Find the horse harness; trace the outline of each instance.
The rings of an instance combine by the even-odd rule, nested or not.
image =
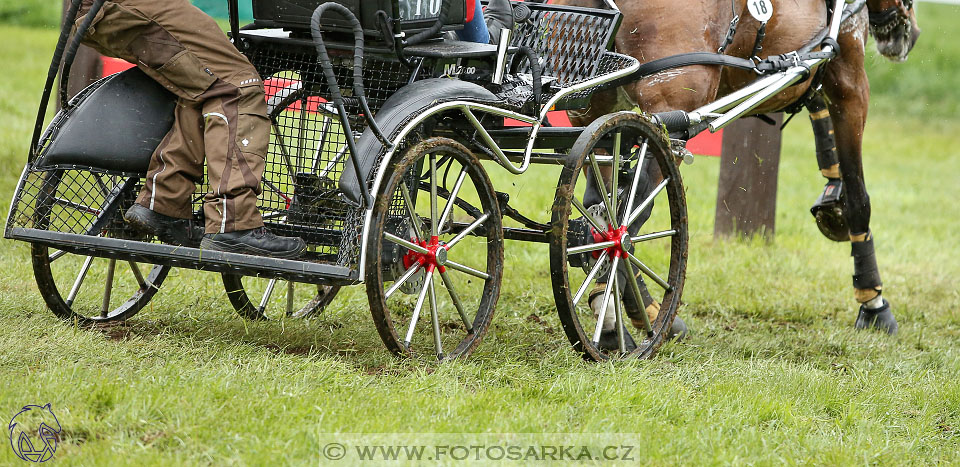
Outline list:
[[[735,0],[731,0],[734,16],[725,39],[717,53],[705,52],[695,52],[679,54],[643,63],[634,73],[612,83],[611,87],[618,87],[653,75],[671,69],[695,65],[716,65],[754,71],[759,75],[774,74],[798,66],[807,68],[807,74],[800,82],[806,81],[811,70],[804,64],[805,60],[824,58],[829,54],[813,50],[828,44],[833,45],[833,50],[839,50],[839,46],[834,39],[828,37],[829,27],[823,29],[809,42],[797,51],[761,59],[757,56],[762,49],[762,42],[765,36],[766,22],[762,23],[755,41],[752,58],[746,59],[724,54],[725,49],[732,43],[740,18],[736,13]],[[825,67],[820,67],[815,73],[809,90],[796,102],[782,110],[793,115],[799,112],[820,89]],[[898,14],[904,14],[899,6],[904,5],[907,11],[911,8],[913,0],[904,0],[898,5],[878,13],[878,21],[892,23]],[[842,21],[846,20],[863,9],[866,4],[866,0],[855,0],[849,8],[844,9]],[[874,13],[870,13],[870,23],[874,25]],[[827,1],[829,15],[833,14],[832,8]]]

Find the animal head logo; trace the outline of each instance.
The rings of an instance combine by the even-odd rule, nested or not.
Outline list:
[[[15,454],[23,460],[36,463],[44,462],[52,458],[57,448],[61,427],[49,403],[43,406],[31,405],[24,406],[21,411],[14,416],[8,426],[10,438],[10,444]]]

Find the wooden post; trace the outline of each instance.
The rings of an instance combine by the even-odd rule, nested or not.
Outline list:
[[[747,237],[759,232],[769,241],[773,239],[775,231],[776,197],[781,145],[780,126],[783,120],[783,113],[768,115],[777,122],[776,127],[756,118],[746,118],[735,122],[724,130],[714,233],[715,237],[726,237],[734,234]]]
[[[100,54],[91,48],[81,45],[77,53],[74,63],[73,63],[68,81],[68,94],[71,98],[87,86],[101,77],[102,73],[102,64]],[[70,4],[70,0],[64,0],[62,14],[61,25],[63,21]],[[58,109],[60,105],[58,93]]]

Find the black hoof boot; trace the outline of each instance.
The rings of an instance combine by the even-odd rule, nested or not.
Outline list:
[[[829,179],[820,195],[811,209],[811,213],[815,218],[818,228],[825,237],[831,240],[839,242],[849,241],[849,230],[843,210],[843,187],[841,179]]]
[[[306,250],[306,243],[300,237],[283,237],[275,235],[264,227],[259,228],[226,233],[208,234],[204,235],[201,245],[201,249],[260,256],[267,256],[288,259],[294,259],[300,257]]]
[[[601,332],[599,341],[597,346],[601,351],[612,352],[619,351],[619,345],[617,333],[615,329]],[[631,335],[628,333],[626,327],[623,328],[625,347],[625,351],[629,353],[637,348],[636,344]]]
[[[856,329],[860,330],[867,329],[874,329],[883,331],[892,336],[897,334],[898,330],[898,324],[892,312],[889,302],[883,298],[883,305],[879,308],[871,310],[866,308],[865,305],[861,305],[855,325]]]
[[[191,219],[181,219],[163,215],[138,204],[134,204],[124,215],[124,220],[134,228],[144,233],[155,236],[164,243],[180,246],[198,247],[203,236],[203,228],[195,225]]]

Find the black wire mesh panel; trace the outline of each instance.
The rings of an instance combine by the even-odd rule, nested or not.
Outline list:
[[[9,218],[8,228],[30,228],[55,232],[149,241],[150,239],[132,230],[122,221],[122,213],[134,203],[142,183],[140,178],[94,171],[53,169],[44,171],[26,172]]]
[[[533,13],[529,20],[519,24],[512,45],[529,47],[535,51],[544,62],[544,75],[555,77],[559,85],[566,87],[585,81],[599,75],[601,60],[605,53],[612,48],[614,37],[620,22],[619,12],[546,5],[528,4]],[[529,64],[525,63],[520,69],[521,72],[529,72]]]
[[[355,265],[359,249],[360,220],[338,196],[337,184],[349,157],[344,130],[335,107],[329,100],[328,89],[314,50],[264,41],[250,55],[252,62],[264,78],[272,129],[271,142],[267,155],[260,209],[268,226],[278,234],[299,236],[305,239],[319,257],[334,260],[342,265]],[[394,60],[368,55],[364,63],[364,85],[371,110],[376,113],[390,96],[411,81],[411,72]],[[335,50],[331,53],[338,84],[344,94],[346,111],[356,138],[367,126],[359,101],[352,97],[353,77],[353,55]]]

